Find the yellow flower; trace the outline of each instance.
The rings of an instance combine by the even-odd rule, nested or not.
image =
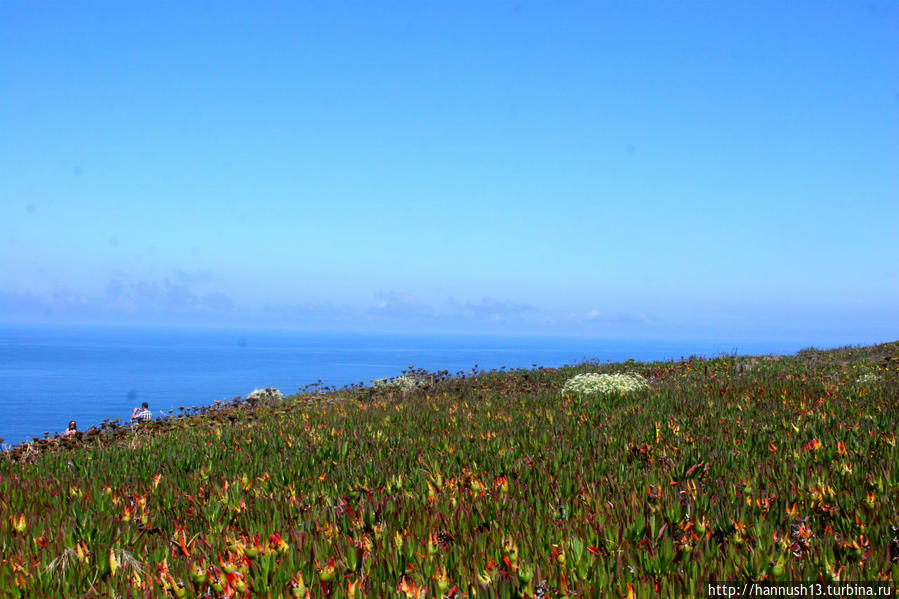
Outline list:
[[[113,549],[110,549],[108,555],[108,559],[110,570],[112,575],[115,575],[120,565],[114,553]]]
[[[25,531],[26,527],[26,522],[24,514],[20,514],[18,517],[14,516],[11,519],[13,528],[17,533],[21,533]]]

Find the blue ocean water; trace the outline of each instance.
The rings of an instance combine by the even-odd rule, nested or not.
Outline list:
[[[181,407],[204,406],[219,400],[245,396],[255,388],[273,386],[288,394],[320,379],[323,385],[342,386],[398,374],[410,366],[431,370],[468,371],[477,366],[483,370],[540,366],[554,367],[591,360],[601,361],[674,359],[692,355],[712,356],[737,351],[742,354],[795,352],[802,346],[782,343],[719,341],[616,341],[572,338],[320,333],[129,328],[0,325],[0,435],[5,447],[64,430],[73,418],[83,430],[106,419],[128,420],[133,407],[146,400],[156,417]]]

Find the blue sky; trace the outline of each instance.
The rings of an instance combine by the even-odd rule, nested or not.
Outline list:
[[[256,326],[327,330],[515,332],[630,337],[760,337],[850,343],[899,339],[899,43],[899,6],[894,2],[719,3],[715,2],[344,2],[310,3],[89,2],[44,3],[3,1],[0,12],[0,321]]]

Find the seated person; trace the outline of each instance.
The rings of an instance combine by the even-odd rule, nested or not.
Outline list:
[[[76,433],[77,431],[77,427],[76,422],[73,420],[69,422],[68,427],[64,434],[66,436],[72,435]]]
[[[143,402],[142,407],[138,408],[134,408],[131,417],[132,422],[139,423],[148,422],[152,420],[152,413],[149,411],[147,402]]]

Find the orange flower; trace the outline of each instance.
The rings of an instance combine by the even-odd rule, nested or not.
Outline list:
[[[275,533],[269,537],[269,544],[272,550],[282,553],[289,549],[289,545],[282,538],[279,533]]]
[[[397,589],[401,593],[408,599],[418,599],[427,593],[427,588],[419,585],[417,582],[409,580],[408,576],[403,576]]]
[[[332,557],[325,565],[321,565],[316,561],[316,566],[318,570],[319,578],[322,582],[326,582],[332,580],[335,575],[335,559]]]
[[[308,594],[306,588],[301,570],[298,570],[291,578],[291,595],[297,599],[301,599]]]
[[[88,552],[86,544],[82,541],[75,545],[76,557],[78,558],[79,562],[84,563],[87,557]]]

